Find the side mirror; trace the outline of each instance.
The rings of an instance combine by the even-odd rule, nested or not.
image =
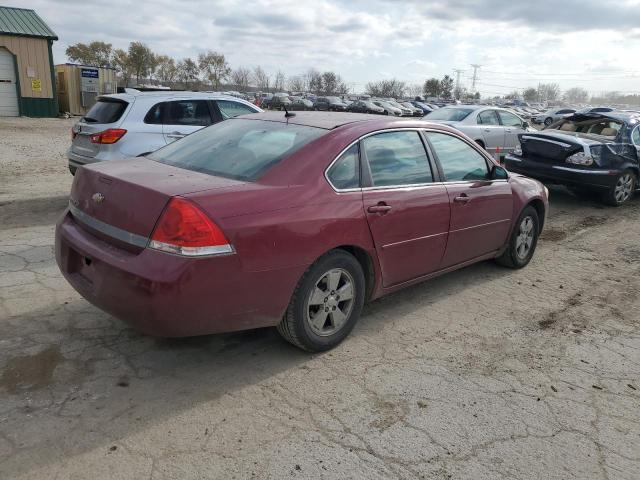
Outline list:
[[[529,122],[525,121],[524,120],[522,127],[524,129],[526,129],[530,127],[530,126]]]
[[[506,170],[502,167],[494,164],[491,168],[491,169],[489,173],[489,179],[491,180],[495,180],[508,179],[508,174]]]

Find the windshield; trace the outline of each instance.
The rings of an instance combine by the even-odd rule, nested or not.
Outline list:
[[[234,118],[200,130],[159,150],[148,156],[152,160],[182,168],[233,179],[248,181],[255,181],[283,159],[314,140],[325,134],[326,130],[312,127],[276,122],[241,119]]]
[[[557,130],[563,133],[585,135],[596,135],[611,138],[615,138],[618,134],[623,125],[621,122],[608,118],[586,119],[564,119],[551,126],[546,130]]]
[[[435,110],[427,115],[427,119],[432,120],[459,121],[464,119],[470,115],[473,109],[463,108],[456,108],[446,107]]]

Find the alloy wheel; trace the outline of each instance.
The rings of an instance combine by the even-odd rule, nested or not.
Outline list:
[[[533,218],[529,216],[525,216],[522,220],[519,226],[518,236],[516,238],[516,254],[521,260],[526,258],[530,251],[533,243],[535,233],[534,230],[535,224]]]
[[[306,307],[306,320],[310,328],[316,335],[323,336],[333,335],[343,327],[349,318],[354,305],[355,291],[355,283],[353,277],[346,269],[336,268],[326,272],[316,281],[315,286],[309,294]]]
[[[614,195],[616,202],[620,204],[623,203],[629,199],[633,193],[634,187],[634,178],[631,173],[627,172],[619,177],[614,190]]]

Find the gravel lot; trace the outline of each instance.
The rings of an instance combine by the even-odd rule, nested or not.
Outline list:
[[[368,304],[360,322],[346,342],[328,354],[308,355],[289,346],[271,329],[180,340],[162,340],[142,336],[85,302],[60,276],[52,254],[53,224],[65,207],[71,180],[64,156],[72,120],[0,119],[0,479],[243,479],[247,478],[470,479],[640,479],[640,221],[640,199],[618,210],[575,198],[560,187],[551,189],[552,210],[533,262],[521,271],[509,271],[487,261]]]

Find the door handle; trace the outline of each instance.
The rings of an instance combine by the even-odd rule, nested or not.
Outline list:
[[[370,213],[376,213],[385,214],[393,208],[383,202],[378,203],[380,204],[369,206],[366,210]]]
[[[454,200],[454,202],[463,204],[467,204],[471,199],[466,193],[461,193],[460,195],[455,197]]]
[[[484,131],[487,132],[491,132],[491,129],[487,128],[485,128]]]
[[[177,139],[182,138],[186,136],[186,134],[183,134],[177,131],[174,131],[167,135],[168,138],[172,138]]]

